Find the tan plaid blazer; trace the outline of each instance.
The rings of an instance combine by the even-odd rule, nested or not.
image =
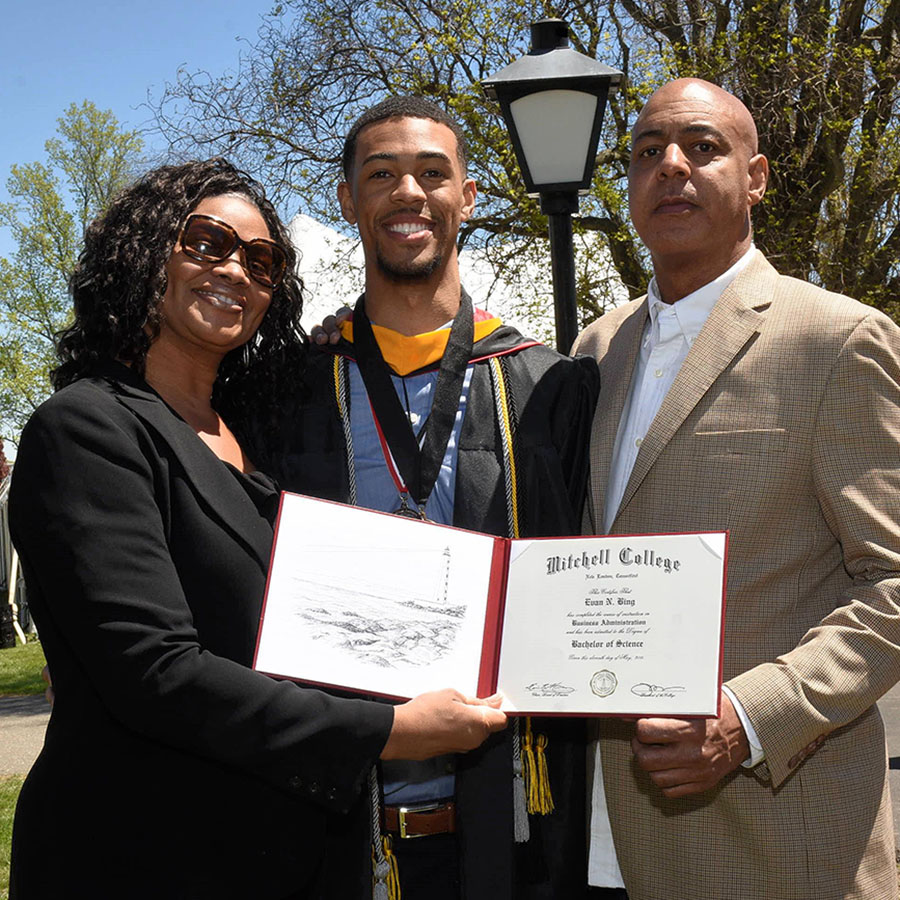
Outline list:
[[[873,308],[777,274],[759,252],[719,299],[644,439],[611,532],[729,530],[730,536],[724,663],[726,681],[747,710],[767,757],[755,770],[739,769],[711,791],[695,798],[667,801],[632,761],[630,723],[604,719],[600,725],[603,770],[617,852],[631,900],[815,900],[898,897],[883,725],[874,703],[900,676],[900,329]],[[601,395],[593,429],[588,530],[599,528],[614,441],[648,314],[645,297],[604,315],[580,336],[574,351],[595,355],[601,370]]]

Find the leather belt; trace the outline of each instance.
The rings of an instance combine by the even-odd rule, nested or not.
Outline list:
[[[412,807],[398,806],[383,806],[384,830],[397,835],[403,839],[455,832],[455,804],[450,801]]]

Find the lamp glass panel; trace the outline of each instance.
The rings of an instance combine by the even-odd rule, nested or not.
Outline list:
[[[581,182],[584,174],[598,97],[590,93],[568,90],[547,90],[528,95],[511,102],[510,108],[532,179],[536,185]]]

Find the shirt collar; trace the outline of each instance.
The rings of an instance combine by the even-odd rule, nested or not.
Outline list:
[[[659,296],[655,275],[651,280],[648,289],[649,313],[653,329],[658,333],[660,314],[670,311],[675,317],[685,337],[691,342],[697,337],[720,296],[751,260],[755,247],[752,243],[747,252],[728,269],[716,278],[673,304],[665,304]]]
[[[436,330],[416,335],[405,335],[391,329],[372,323],[372,330],[386,363],[398,375],[402,377],[425,367],[438,364],[445,353],[453,320]],[[502,326],[501,320],[482,310],[475,308],[474,313],[474,343],[481,341]],[[352,343],[354,339],[352,318],[343,322],[340,327],[342,337]]]

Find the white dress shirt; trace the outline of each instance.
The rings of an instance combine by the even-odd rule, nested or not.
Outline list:
[[[603,533],[609,532],[621,502],[641,445],[683,363],[719,297],[753,256],[753,247],[719,277],[671,305],[660,300],[655,278],[651,280],[648,290],[649,318],[644,330],[641,346],[617,432],[603,512]],[[602,777],[599,746],[596,742],[588,749],[593,755],[594,776],[591,791],[590,841],[588,883],[600,887],[625,887],[614,848]],[[727,687],[722,687],[732,701],[745,729],[751,746],[751,757],[744,765],[754,765],[762,760],[763,754],[756,735],[743,709]]]

